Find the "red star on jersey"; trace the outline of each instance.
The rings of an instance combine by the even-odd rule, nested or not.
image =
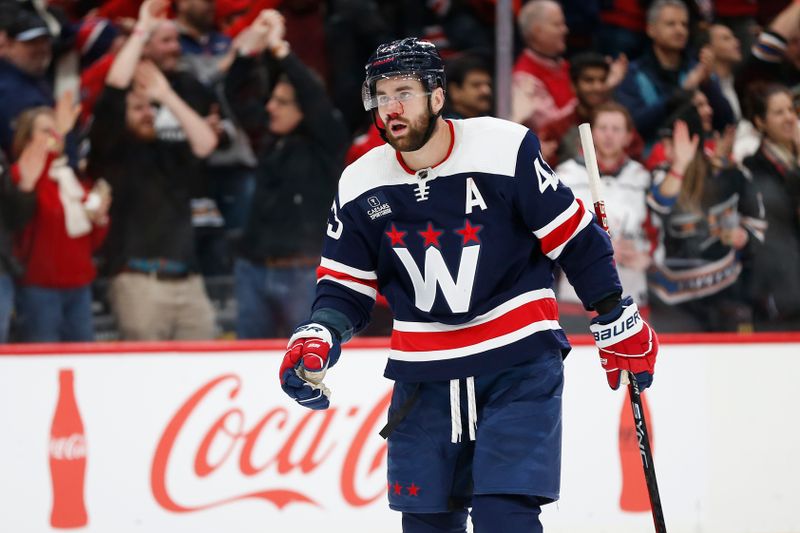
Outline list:
[[[461,229],[455,230],[455,232],[463,237],[463,245],[465,245],[471,241],[480,242],[479,238],[477,237],[477,233],[482,229],[482,225],[472,226],[467,218],[465,221],[465,226]]]
[[[397,482],[396,481],[393,487],[394,493],[394,494],[399,495],[400,495],[403,487]]]
[[[398,231],[393,223],[391,226],[391,230],[384,233],[389,237],[391,241],[391,245],[394,246],[398,245],[405,246],[403,238],[408,232],[402,231]]]
[[[429,222],[426,230],[417,232],[424,238],[424,247],[431,245],[438,247],[440,247],[439,241],[439,237],[442,235],[443,231],[439,231],[434,229],[431,222]]]
[[[420,489],[420,487],[416,486],[412,481],[412,484],[408,487],[407,488],[409,497],[410,496],[418,496],[418,493]]]

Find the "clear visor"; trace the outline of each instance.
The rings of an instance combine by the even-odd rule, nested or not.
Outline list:
[[[391,72],[373,77],[367,79],[362,86],[362,101],[366,111],[389,105],[392,101],[404,102],[419,96],[426,96],[432,94],[425,87],[421,80],[421,75],[416,73],[402,72],[391,73]],[[377,87],[380,81],[389,79],[396,81],[408,81],[411,83],[405,84],[401,83],[393,86],[391,91],[387,91],[384,87]]]

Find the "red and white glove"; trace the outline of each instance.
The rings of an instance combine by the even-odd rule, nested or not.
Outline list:
[[[299,326],[291,337],[279,371],[279,376],[282,388],[285,392],[302,406],[313,409],[327,409],[330,404],[330,391],[322,382],[328,368],[337,362],[340,354],[340,344],[335,335],[326,327],[317,323],[310,323]]]
[[[640,389],[643,390],[652,384],[655,363],[658,350],[658,337],[652,329],[641,317],[637,306],[630,297],[626,297],[611,311],[592,319],[590,327],[600,354],[601,364],[605,370],[609,386],[615,390],[619,388],[623,370],[634,374]]]

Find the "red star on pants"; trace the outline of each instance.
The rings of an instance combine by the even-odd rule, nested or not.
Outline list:
[[[396,481],[393,487],[394,493],[394,494],[399,495],[400,495],[403,487],[397,482]]]
[[[434,229],[431,222],[429,222],[426,230],[417,232],[424,238],[424,247],[431,245],[438,247],[440,246],[438,238],[442,235],[443,231],[438,231]]]
[[[455,230],[455,232],[463,237],[463,245],[465,245],[469,242],[474,240],[475,242],[480,243],[477,233],[482,229],[482,225],[472,226],[468,219],[465,222],[465,226],[461,229]]]
[[[418,496],[418,493],[420,489],[420,487],[416,486],[412,481],[412,484],[408,487],[407,488],[409,497],[410,496]]]
[[[391,231],[385,232],[388,237],[390,238],[392,246],[400,245],[405,246],[403,238],[408,232],[402,231],[398,231],[393,223],[391,226]]]

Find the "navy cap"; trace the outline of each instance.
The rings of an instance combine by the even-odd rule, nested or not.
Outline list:
[[[51,35],[49,29],[44,21],[38,16],[27,11],[22,10],[17,15],[16,19],[9,25],[8,32],[9,37],[17,41],[26,42],[45,36],[50,37]]]

